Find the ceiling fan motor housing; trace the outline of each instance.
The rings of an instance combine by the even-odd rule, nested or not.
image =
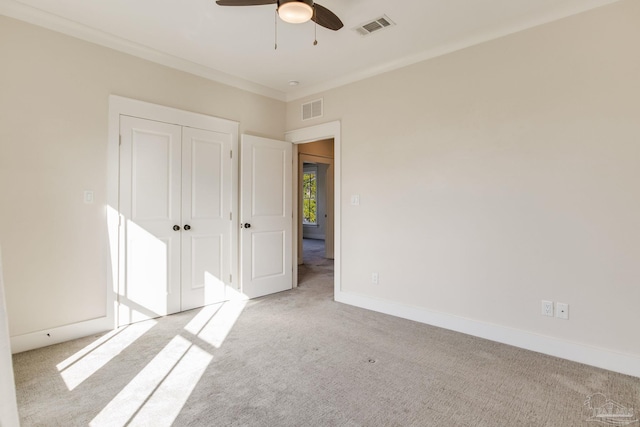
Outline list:
[[[279,7],[287,3],[304,3],[311,7],[313,7],[313,0],[278,0],[278,7]]]
[[[301,23],[309,21],[313,15],[313,0],[278,0],[278,14],[284,21],[292,23]]]
[[[270,5],[277,4],[277,13],[283,21],[290,23],[303,23],[312,20],[318,25],[334,31],[341,29],[344,25],[337,15],[327,8],[311,0],[216,0],[216,3],[221,6],[249,6]]]

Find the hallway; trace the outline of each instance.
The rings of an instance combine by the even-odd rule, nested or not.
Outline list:
[[[318,281],[320,281],[333,286],[334,274],[334,260],[325,258],[325,243],[323,240],[309,239],[303,239],[303,264],[298,266],[298,287],[307,286]]]

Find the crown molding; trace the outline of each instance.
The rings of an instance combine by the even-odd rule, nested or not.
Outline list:
[[[565,7],[552,13],[541,14],[525,18],[514,24],[505,25],[476,33],[466,37],[443,44],[422,52],[312,85],[284,92],[189,61],[156,50],[55,15],[21,3],[15,0],[0,0],[0,14],[4,15],[103,46],[223,84],[280,101],[289,102],[330,90],[405,67],[512,34],[614,3],[621,0],[585,0],[577,4]]]
[[[84,25],[18,2],[14,0],[0,0],[0,14],[35,25],[121,52],[213,81],[236,88],[281,101],[285,101],[285,93],[205,66],[158,51],[145,46]]]
[[[399,69],[480,44],[552,22],[620,1],[621,0],[586,0],[579,4],[549,13],[527,17],[519,22],[475,33],[467,37],[452,41],[418,53],[352,73],[314,85],[299,88],[286,93],[285,101],[290,102],[314,95],[359,81]]]

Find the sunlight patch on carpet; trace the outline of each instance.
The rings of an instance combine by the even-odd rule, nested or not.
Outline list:
[[[110,426],[139,425],[170,426],[177,416],[212,359],[211,355],[181,336],[175,336],[118,394],[90,423],[91,427]]]
[[[128,426],[151,426],[160,427],[165,426],[170,427],[173,423],[213,358],[212,355],[197,346],[193,345],[166,378],[140,410]]]
[[[198,335],[216,313],[222,306],[224,304],[220,303],[221,304],[215,304],[203,307],[184,328],[187,331],[196,336]]]
[[[132,325],[110,332],[57,365],[57,367],[69,391],[73,390],[103,367],[158,323],[155,321],[151,320]]]
[[[198,332],[196,336],[216,348],[220,348],[244,309],[247,303],[246,301],[228,301],[221,306],[213,315],[208,323]]]

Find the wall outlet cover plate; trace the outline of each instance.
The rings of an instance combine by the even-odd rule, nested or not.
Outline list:
[[[553,305],[554,303],[552,301],[542,300],[541,309],[541,315],[553,317],[554,315]]]

